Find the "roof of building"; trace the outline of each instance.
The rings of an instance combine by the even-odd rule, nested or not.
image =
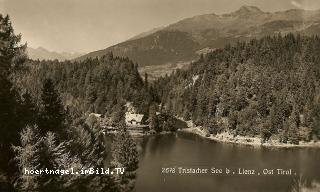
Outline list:
[[[102,114],[92,113],[90,113],[89,116],[94,116],[99,118],[102,117]]]
[[[137,122],[142,122],[142,120],[144,116],[143,114],[126,113],[125,118],[127,123],[128,122],[133,121],[133,120]]]

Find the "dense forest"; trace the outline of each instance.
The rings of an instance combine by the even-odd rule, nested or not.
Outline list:
[[[155,132],[168,131],[174,131],[179,127],[183,126],[178,120],[174,118],[170,111],[159,109],[159,96],[153,82],[148,81],[148,74],[144,74],[144,80],[139,73],[137,65],[127,58],[114,57],[112,53],[108,53],[102,57],[93,59],[90,58],[83,61],[68,61],[60,62],[57,60],[48,60],[36,61],[27,59],[12,76],[14,84],[23,96],[26,93],[30,94],[33,101],[37,104],[41,104],[42,85],[48,79],[52,80],[52,83],[56,88],[62,99],[63,106],[68,112],[72,121],[86,117],[91,113],[96,113],[104,115],[107,125],[114,126],[120,121],[122,114],[126,109],[124,106],[128,102],[132,103],[137,113],[143,114],[150,124],[150,126]],[[161,112],[161,114],[156,115],[157,112]]]
[[[179,70],[169,77],[161,78],[155,82],[155,86],[158,91],[162,104],[174,114],[183,117],[187,120],[192,120],[197,125],[205,127],[213,134],[228,131],[234,135],[262,136],[263,142],[273,136],[282,142],[298,144],[299,140],[319,139],[320,133],[320,38],[316,36],[311,37],[289,34],[284,36],[278,35],[272,37],[268,36],[258,40],[254,39],[248,42],[240,42],[235,45],[223,48],[201,57],[198,61],[194,62],[188,70]]]
[[[114,76],[108,75],[110,83],[105,85],[115,90],[118,85],[132,92],[105,93],[109,98],[102,98],[107,100],[104,106],[111,108],[126,97],[137,96],[143,87],[143,83],[136,71],[136,67],[125,59],[114,58],[109,54],[109,66],[105,62],[94,60],[88,60],[86,64],[61,63],[54,61],[41,62],[28,60],[25,53],[26,45],[20,45],[21,35],[15,35],[9,16],[0,16],[0,144],[0,191],[69,191],[130,191],[134,188],[135,174],[138,165],[138,161],[136,145],[124,125],[124,116],[119,116],[116,125],[119,129],[111,145],[113,150],[106,151],[105,140],[99,123],[93,119],[88,119],[81,115],[83,109],[97,111],[94,104],[97,99],[101,99],[97,91],[101,91],[103,89],[92,89],[94,77],[94,73],[103,72],[101,73],[115,72]],[[69,170],[73,168],[75,172],[92,168],[98,169],[107,167],[113,168],[120,167],[125,167],[125,173],[120,175],[112,175],[106,174],[102,175],[92,174],[81,175],[73,174],[65,175],[59,174],[41,174],[41,170]],[[78,103],[79,104],[68,108],[68,102]],[[107,155],[111,158],[110,162],[105,162]],[[25,171],[33,170],[35,174],[29,174]],[[83,66],[83,71],[76,67]],[[102,87],[103,82],[99,82]],[[124,114],[120,110],[119,114]]]
[[[93,112],[103,114],[109,114],[117,110],[128,101],[132,102],[139,113],[147,113],[149,105],[156,100],[155,96],[152,92],[152,87],[148,85],[148,81],[147,74],[143,81],[138,72],[137,65],[127,58],[113,57],[112,52],[100,58],[89,59],[79,62],[73,62],[69,61],[61,62],[57,60],[50,61],[38,61],[28,60],[25,65],[24,69],[14,75],[15,83],[19,88],[29,92],[38,104],[41,93],[41,85],[45,79],[52,79],[63,99],[63,103],[70,108],[71,111],[75,111],[82,114],[86,112]]]

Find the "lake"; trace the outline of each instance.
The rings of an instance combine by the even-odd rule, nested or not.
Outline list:
[[[176,133],[174,134],[147,136],[137,139],[140,159],[135,190],[137,192],[174,192],[178,191],[189,192],[204,192],[208,191],[223,192],[278,192],[290,191],[291,187],[300,177],[308,183],[312,181],[320,181],[320,149],[300,148],[284,149],[264,148],[248,146],[242,146],[234,144],[219,143],[188,133]],[[178,167],[189,168],[208,168],[210,173],[206,174],[178,174]],[[211,168],[222,169],[224,173],[227,167],[232,172],[229,174],[211,174]],[[254,170],[255,175],[238,175],[239,168],[242,170]],[[291,170],[291,175],[277,175],[277,169]],[[176,174],[166,174],[162,173],[162,168],[172,168],[167,171],[175,170]],[[274,175],[263,175],[263,169],[267,169],[269,174],[272,169]],[[256,175],[259,171],[260,176]],[[231,174],[235,171],[235,175]]]

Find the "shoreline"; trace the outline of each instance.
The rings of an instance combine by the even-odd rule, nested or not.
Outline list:
[[[171,134],[176,132],[164,131],[158,133],[144,132],[146,133],[139,132],[129,131],[130,136],[137,138],[135,137],[141,137],[154,135],[158,135]],[[104,133],[104,135],[111,135],[116,133],[117,132],[114,131],[110,132]]]
[[[234,144],[251,146],[258,147],[264,147],[285,148],[320,148],[320,142],[306,142],[300,141],[299,145],[281,143],[278,141],[274,140],[268,141],[262,144],[260,139],[261,138],[257,137],[237,136],[235,137],[227,132],[225,132],[215,135],[210,134],[209,138],[208,136],[207,138],[207,133],[201,130],[200,127],[187,127],[189,128],[179,129],[178,132],[183,132],[195,134],[203,138],[211,140],[222,143],[227,143]]]
[[[313,141],[307,142],[303,141],[299,141],[299,145],[286,143],[282,143],[275,139],[271,139],[265,142],[266,143],[261,143],[261,138],[258,136],[254,137],[246,136],[239,136],[241,135],[234,136],[227,131],[214,135],[209,133],[203,127],[199,126],[195,126],[192,121],[186,121],[179,117],[175,117],[178,119],[185,122],[188,126],[185,128],[178,128],[175,132],[167,131],[163,131],[159,133],[154,132],[150,131],[145,132],[133,131],[128,132],[133,138],[155,135],[160,135],[169,134],[177,132],[181,132],[190,133],[197,135],[203,138],[215,141],[221,143],[227,143],[231,144],[244,145],[256,147],[260,147],[281,148],[320,148],[320,141]],[[109,134],[113,134],[113,132],[109,132]]]

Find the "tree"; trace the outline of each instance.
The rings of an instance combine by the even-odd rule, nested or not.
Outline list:
[[[0,191],[14,191],[14,187],[10,184],[10,181],[8,181],[8,178],[4,173],[0,172]]]
[[[13,148],[16,154],[15,158],[20,168],[20,177],[18,185],[18,188],[24,191],[32,191],[37,190],[40,184],[37,176],[35,175],[29,175],[22,173],[26,170],[35,170],[40,168],[40,163],[39,165],[40,159],[40,147],[42,143],[42,139],[40,136],[38,131],[39,131],[37,126],[27,126],[27,127],[23,129],[20,135],[21,142],[21,146],[14,146]]]
[[[79,187],[78,183],[81,178],[73,175],[65,176],[48,174],[44,173],[37,175],[25,174],[25,171],[36,170],[58,170],[56,169],[66,170],[72,167],[76,171],[83,167],[79,159],[75,156],[71,156],[68,150],[68,145],[64,142],[58,143],[55,134],[49,131],[44,137],[39,134],[40,131],[37,126],[28,126],[20,133],[21,145],[19,146],[14,146],[13,148],[16,154],[15,158],[21,170],[20,171],[17,186],[17,190],[28,191],[78,191],[80,188],[75,189],[75,185]]]
[[[11,181],[12,177],[15,173],[17,167],[13,163],[14,154],[12,150],[11,145],[15,145],[19,144],[19,131],[21,130],[19,117],[17,117],[17,111],[19,107],[18,99],[18,95],[11,82],[10,77],[13,70],[13,66],[16,61],[16,59],[24,50],[26,46],[20,46],[19,43],[21,38],[20,35],[15,35],[10,19],[8,15],[4,17],[0,13],[0,81],[0,151],[1,155],[0,162],[0,171],[2,171],[9,177],[7,181]]]
[[[109,123],[113,126],[115,126],[119,124],[120,123],[122,123],[122,121],[125,121],[125,108],[124,103],[121,102],[119,103],[113,107],[113,111],[111,115],[111,119],[110,117],[111,123]]]
[[[118,125],[118,131],[116,135],[112,144],[112,163],[113,167],[125,167],[125,171],[123,175],[117,175],[116,178],[116,183],[119,185],[120,191],[131,191],[134,187],[135,175],[136,175],[135,171],[137,170],[138,166],[138,154],[136,146],[136,144],[129,134],[125,125],[124,122],[123,122]]]
[[[214,134],[215,135],[221,132],[223,128],[222,127],[218,125],[216,118],[212,117],[210,118],[208,118],[205,123],[204,125],[208,130],[210,134]]]
[[[19,190],[28,191],[69,191],[71,185],[77,181],[78,177],[72,175],[67,177],[59,175],[55,175],[43,173],[39,175],[31,175],[25,174],[25,169],[29,171],[32,170],[55,170],[59,169],[64,170],[70,169],[71,167],[78,171],[82,167],[78,158],[74,157],[71,157],[70,153],[67,152],[67,146],[65,142],[59,143],[57,141],[55,134],[49,131],[44,137],[40,136],[37,126],[31,127],[26,127],[21,134],[21,141],[22,145],[13,147],[16,153],[16,159],[21,169],[19,182],[18,187]]]
[[[0,75],[4,77],[7,77],[11,71],[10,70],[12,66],[14,59],[18,56],[24,51],[25,47],[25,46],[18,45],[21,39],[21,35],[15,35],[14,32],[9,16],[7,14],[4,18],[2,14],[0,14],[0,24],[1,28],[0,35],[0,64],[1,62],[0,69]]]
[[[69,147],[71,156],[79,158],[79,165],[83,168],[105,168],[105,160],[107,155],[104,144],[104,138],[102,134],[96,130],[81,122],[77,127],[71,127],[72,132],[72,136]],[[112,176],[106,175],[82,175],[84,176],[74,178],[70,181],[66,181],[67,187],[67,191],[83,191],[106,192],[112,192],[117,191],[117,187]]]
[[[86,95],[87,101],[89,105],[93,104],[96,100],[97,99],[97,95],[95,87],[93,85],[89,85],[86,91]]]
[[[59,139],[64,138],[66,138],[65,128],[66,128],[65,122],[66,114],[62,102],[58,93],[55,89],[53,83],[51,79],[46,79],[43,84],[42,92],[41,97],[41,107],[39,121],[39,126],[41,135],[43,136],[49,131],[50,131],[57,134],[59,138]]]
[[[229,129],[234,130],[237,128],[238,120],[238,112],[236,111],[232,111],[234,112],[230,113],[229,120]]]
[[[310,119],[312,119],[311,128],[312,128],[312,132],[314,139],[320,139],[320,100],[318,99],[315,103],[313,108],[312,109],[312,116],[311,114],[312,118]]]
[[[284,117],[283,119],[282,115],[279,110],[280,110],[278,105],[274,104],[271,109],[270,112],[271,129],[271,132],[274,133],[278,132],[278,131],[283,129],[283,125]]]
[[[156,112],[156,107],[155,105],[151,105],[149,111],[149,125],[150,129],[155,130],[157,132],[161,132],[160,129],[160,128]]]
[[[36,122],[37,117],[37,113],[38,113],[36,105],[33,102],[31,96],[27,90],[22,96],[22,99],[20,107],[19,114],[21,120],[22,126],[29,125],[34,125]]]
[[[268,139],[269,140],[272,135],[272,133],[271,128],[272,130],[271,122],[269,118],[268,118],[264,120],[265,121],[260,124],[261,128],[261,143],[265,143]]]
[[[299,141],[297,129],[293,124],[294,124],[292,120],[289,119],[284,122],[284,131],[282,135],[282,142],[286,143],[289,142],[292,144],[294,144],[298,145],[299,143]]]
[[[74,164],[66,150],[66,143],[63,142],[59,143],[56,138],[55,134],[49,131],[43,138],[40,146],[39,153],[39,161],[40,169],[48,169],[50,170],[63,169],[65,170],[70,168],[69,166]],[[59,175],[55,175],[43,174],[38,177],[39,181],[39,191],[62,191],[64,188],[64,184],[65,182],[63,176]]]
[[[290,143],[298,145],[299,144],[298,127],[298,115],[295,107],[292,111],[291,115],[289,117],[286,121],[286,128],[284,128],[288,130],[288,139]]]
[[[146,90],[148,90],[149,86],[148,79],[148,75],[149,74],[145,73],[145,77],[144,82]]]
[[[163,122],[162,123],[162,130],[165,131],[176,131],[175,123],[175,119],[174,116],[170,113],[166,113],[162,115],[166,116],[165,117],[165,121]]]

